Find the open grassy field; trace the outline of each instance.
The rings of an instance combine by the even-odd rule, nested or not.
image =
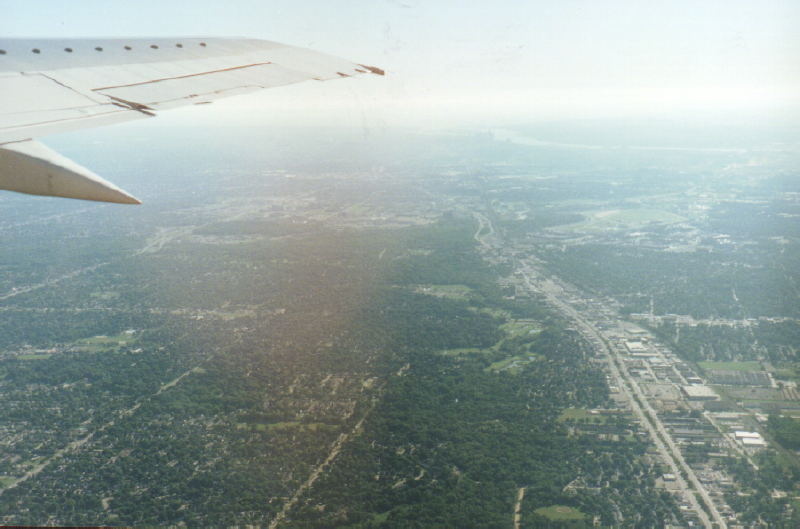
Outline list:
[[[433,284],[431,285],[417,285],[414,289],[415,292],[434,296],[452,299],[467,299],[470,293],[474,290],[465,285],[456,284],[452,285],[447,285]]]
[[[687,221],[684,217],[663,210],[631,208],[633,209],[620,209],[584,212],[585,220],[574,224],[566,225],[555,228],[559,231],[567,230],[580,232],[587,231],[603,231],[618,228],[638,228],[654,222],[658,223],[669,224]]]
[[[518,320],[508,319],[510,315],[506,311],[500,310],[491,311],[487,309],[482,309],[483,312],[487,312],[496,317],[509,320],[500,327],[506,333],[506,337],[500,340],[492,346],[484,349],[478,348],[458,348],[442,350],[439,354],[447,356],[456,356],[465,354],[496,353],[506,339],[522,336],[532,336],[541,330],[536,323],[526,320]],[[521,354],[504,358],[491,364],[485,371],[505,371],[511,374],[517,374],[525,364],[539,360],[535,354]]]
[[[373,515],[372,522],[374,524],[381,524],[387,521],[388,518],[391,512],[392,511],[387,511],[385,512]]]
[[[524,365],[535,361],[538,359],[535,355],[527,354],[526,355],[514,356],[492,363],[489,367],[486,368],[486,371],[506,371],[512,374],[517,374]]]
[[[597,414],[593,414],[584,408],[568,408],[563,410],[557,421],[589,419],[595,423],[605,423],[608,418],[606,415]]]
[[[795,365],[793,366],[789,366],[777,369],[773,372],[773,376],[780,379],[784,380],[795,381],[800,382],[800,366]]]
[[[512,320],[501,325],[501,329],[507,333],[510,337],[521,336],[526,336],[535,334],[541,330],[537,325],[531,322],[515,320]]]
[[[509,311],[503,309],[491,308],[487,307],[476,309],[470,306],[470,310],[475,310],[479,312],[491,315],[493,317],[505,320],[510,320],[512,315]]]
[[[109,336],[101,335],[79,340],[73,343],[72,347],[74,350],[88,352],[99,352],[111,349],[116,349],[121,346],[129,346],[134,344],[137,340],[135,333],[123,332],[117,335]]]
[[[571,419],[576,420],[588,418],[593,416],[586,409],[582,408],[568,408],[563,410],[561,414],[558,419],[560,421],[568,420]]]
[[[521,336],[533,336],[541,330],[536,323],[526,320],[518,320],[508,319],[510,315],[507,311],[499,310],[481,309],[481,312],[488,313],[495,317],[509,320],[499,327],[506,333],[506,337],[501,339],[495,344],[488,348],[483,349],[479,348],[455,348],[442,350],[438,354],[449,356],[456,356],[464,354],[496,352],[503,343],[505,339]],[[528,357],[516,356],[496,363],[509,362],[515,359],[522,359],[529,361]]]
[[[98,291],[90,293],[90,297],[105,301],[114,300],[120,297],[119,292],[113,291]]]
[[[574,521],[586,519],[586,515],[577,509],[571,507],[558,505],[552,505],[554,506],[540,508],[533,511],[537,514],[545,517],[552,521]]]
[[[33,353],[31,354],[21,354],[16,356],[17,359],[24,360],[41,360],[50,358],[53,355],[45,353],[38,354],[40,353]]]
[[[713,370],[728,371],[761,371],[760,363],[756,361],[732,362],[713,362],[707,361],[705,362],[698,362],[698,365],[705,371]]]

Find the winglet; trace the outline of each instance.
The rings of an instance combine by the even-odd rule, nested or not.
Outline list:
[[[357,64],[360,66],[366,69],[372,73],[377,75],[384,76],[386,72],[382,69],[374,66],[370,66],[362,64]]]
[[[23,193],[127,204],[142,204],[139,200],[96,174],[34,140],[18,142],[0,145],[0,188]]]

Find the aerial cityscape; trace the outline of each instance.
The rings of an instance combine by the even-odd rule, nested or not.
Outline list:
[[[798,145],[766,136],[742,144],[704,130],[704,141],[622,141],[612,131],[636,131],[628,125],[550,125],[441,132],[229,129],[223,139],[187,129],[167,129],[132,138],[131,131],[87,131],[61,148],[101,169],[115,166],[125,144],[154,149],[121,170],[120,183],[135,188],[145,204],[134,208],[5,194],[0,201],[0,516],[2,524],[300,528],[509,527],[791,528],[800,525],[800,269]]]
[[[799,529],[800,514],[800,2],[793,0],[603,0],[380,0],[255,0],[0,2],[0,527],[58,527],[308,529]]]

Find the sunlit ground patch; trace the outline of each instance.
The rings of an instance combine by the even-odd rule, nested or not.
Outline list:
[[[573,231],[577,232],[590,231],[603,231],[621,228],[639,228],[652,223],[673,224],[687,221],[685,217],[666,211],[654,209],[635,208],[633,209],[618,209],[583,212],[585,220],[577,223],[550,228],[559,231]]]

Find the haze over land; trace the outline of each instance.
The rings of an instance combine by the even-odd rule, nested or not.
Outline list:
[[[438,133],[312,129],[294,132],[228,128],[223,139],[187,129],[163,129],[144,136],[129,128],[86,132],[59,140],[59,149],[136,190],[146,204],[131,208],[11,195],[2,196],[1,391],[3,523],[215,525],[252,523],[266,527],[405,526],[539,527],[543,523],[637,527],[685,526],[688,522],[788,526],[796,520],[798,335],[797,145],[784,135],[763,134],[749,145],[687,129],[682,145],[637,135],[639,148],[619,147],[633,123],[623,121],[597,136],[598,124],[550,124]],[[755,432],[766,446],[744,445],[733,431]],[[120,163],[132,147],[143,155]]]
[[[130,207],[0,193],[0,524],[301,528],[785,528],[800,527],[800,112],[796,2],[415,2],[198,2],[1,3],[0,33],[11,36],[245,35],[305,46],[387,69],[388,76],[286,87],[123,125],[47,138],[45,143],[137,195],[145,204]]]

